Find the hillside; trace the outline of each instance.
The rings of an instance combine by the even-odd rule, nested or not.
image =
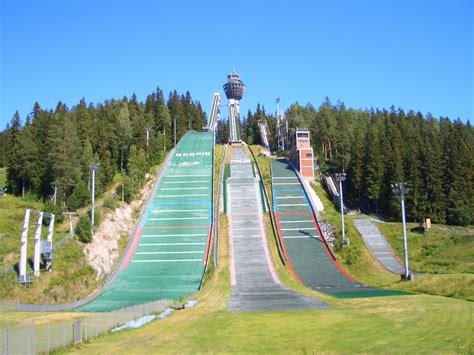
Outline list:
[[[0,299],[5,301],[14,300],[21,303],[44,304],[50,304],[69,303],[85,297],[100,285],[105,275],[99,270],[106,270],[110,271],[127,244],[129,237],[128,233],[120,233],[114,236],[115,245],[107,236],[108,232],[104,229],[110,228],[110,222],[114,218],[124,217],[124,211],[129,210],[128,223],[133,226],[143,203],[143,196],[129,204],[120,202],[116,193],[117,183],[96,200],[96,207],[102,217],[104,225],[98,224],[98,239],[104,234],[107,243],[85,244],[80,242],[75,238],[70,239],[55,251],[52,272],[41,272],[39,279],[33,278],[33,283],[28,287],[22,286],[17,283],[17,273],[13,271],[0,274]],[[0,199],[0,235],[4,234],[0,247],[0,259],[2,268],[6,268],[18,262],[19,258],[19,248],[24,209],[28,208],[43,210],[43,203],[10,195],[3,199]],[[69,231],[69,223],[66,219],[63,223],[55,226],[54,243],[65,237]],[[32,256],[33,250],[32,227],[36,221],[32,218],[29,235],[28,248],[28,256]],[[84,208],[77,211],[79,215],[86,214],[89,208]],[[109,256],[109,250],[115,248],[115,257]],[[100,253],[107,254],[106,260],[97,257]],[[95,248],[86,254],[84,250],[93,246]],[[77,216],[73,218],[74,226],[78,220]],[[121,229],[114,226],[113,233]],[[43,228],[43,239],[47,228]],[[148,180],[153,181],[154,174]],[[108,222],[109,227],[105,226]]]

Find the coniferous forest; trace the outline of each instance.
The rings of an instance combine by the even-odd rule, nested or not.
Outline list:
[[[311,129],[311,140],[320,171],[327,173],[347,171],[344,193],[351,207],[360,208],[363,212],[376,213],[386,218],[396,220],[400,219],[400,202],[391,187],[391,183],[404,181],[408,183],[409,190],[406,201],[407,217],[410,221],[421,221],[425,218],[431,218],[433,222],[460,225],[468,225],[474,223],[474,129],[469,122],[454,121],[392,107],[388,110],[372,109],[368,110],[348,109],[340,102],[334,105],[327,98],[318,109],[309,104],[304,107],[295,103],[285,112],[290,128],[303,127]],[[74,209],[88,204],[92,163],[100,163],[96,182],[98,195],[111,185],[116,174],[123,172],[126,198],[130,200],[139,187],[148,168],[162,161],[166,152],[173,146],[173,117],[177,117],[177,140],[190,129],[201,130],[207,120],[199,102],[193,101],[189,92],[181,96],[174,90],[166,100],[160,88],[148,96],[143,104],[134,96],[95,105],[86,103],[84,99],[71,109],[59,102],[55,110],[43,110],[37,102],[23,124],[17,112],[7,127],[0,135],[0,166],[6,166],[9,192],[19,195],[31,194],[48,200],[56,186],[58,201],[63,208]],[[255,111],[249,111],[242,121],[242,138],[249,144],[261,144],[258,122],[266,119],[270,130],[270,143],[275,146],[275,117],[258,104]],[[226,143],[228,135],[226,121],[220,125],[221,141]],[[148,126],[151,131],[147,148],[146,134]]]
[[[90,203],[91,165],[99,162],[96,178],[96,191],[98,195],[112,185],[114,175],[124,172],[124,194],[126,200],[130,200],[140,187],[150,166],[158,164],[163,160],[165,153],[174,144],[173,119],[177,119],[177,140],[190,129],[201,130],[205,123],[205,115],[199,103],[193,101],[189,92],[181,96],[174,90],[165,101],[163,93],[158,87],[157,91],[147,96],[145,103],[138,102],[135,94],[129,99],[125,97],[119,100],[111,100],[97,105],[87,104],[84,99],[71,109],[59,101],[55,110],[43,110],[39,103],[35,103],[31,113],[27,116],[23,125],[17,112],[0,136],[0,166],[7,166],[8,192],[18,195],[30,194],[46,200],[50,198],[56,189],[57,204],[65,209],[76,209]],[[149,139],[147,147],[147,127],[149,131]]]
[[[436,223],[444,223],[456,225],[468,225],[474,223],[474,129],[469,122],[465,124],[459,120],[453,122],[446,118],[436,118],[429,114],[425,116],[418,112],[411,111],[405,112],[400,108],[360,110],[347,109],[344,104],[339,102],[334,106],[327,98],[318,109],[308,104],[304,107],[294,103],[286,112],[290,128],[299,127],[309,128],[311,132],[311,141],[320,170],[325,173],[346,172],[347,176],[344,188],[344,195],[352,208],[360,208],[363,212],[377,213],[388,219],[400,220],[400,200],[392,190],[391,184],[395,182],[407,182],[409,189],[406,199],[407,218],[411,221],[420,222],[425,218],[429,218]],[[258,120],[267,120],[271,135],[271,140],[275,148],[275,116],[266,114],[264,109],[258,106],[255,112],[249,112],[242,125],[243,137],[249,144],[262,144],[258,128]]]

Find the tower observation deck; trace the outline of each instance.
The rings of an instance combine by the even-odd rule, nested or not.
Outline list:
[[[240,75],[233,71],[227,75],[227,82],[223,86],[224,91],[228,100],[229,117],[229,127],[230,135],[229,139],[230,143],[237,142],[241,142],[240,131],[240,106],[239,102],[242,98],[245,91],[245,85],[240,78]]]

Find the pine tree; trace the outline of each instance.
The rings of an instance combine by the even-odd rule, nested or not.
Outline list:
[[[376,124],[371,124],[368,129],[365,139],[364,172],[365,170],[363,188],[365,197],[374,205],[376,213],[378,210],[378,201],[381,195],[382,189],[382,181],[384,169],[383,158],[382,152],[380,151],[379,144],[380,144],[379,133],[375,125]]]
[[[18,111],[16,111],[10,122],[7,130],[6,139],[6,154],[7,176],[7,181],[9,188],[9,190],[16,194],[20,191],[22,185],[20,175],[22,161],[20,156],[18,142],[21,131],[21,120]]]

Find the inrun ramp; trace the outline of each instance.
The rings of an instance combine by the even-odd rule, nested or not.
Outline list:
[[[405,268],[395,256],[391,247],[382,235],[377,227],[367,218],[354,218],[353,221],[356,228],[364,241],[364,242],[371,253],[384,268],[390,272],[400,275],[404,275],[405,271]]]
[[[312,298],[305,297],[287,289],[281,282],[278,277],[271,260],[265,233],[261,200],[258,183],[254,177],[250,160],[241,147],[234,147],[230,166],[232,175],[226,180],[227,186],[227,208],[230,244],[230,268],[232,293],[228,303],[228,311],[250,311],[294,310],[303,309],[321,309],[330,308],[325,304]]]
[[[330,252],[324,240],[323,240],[310,203],[298,177],[289,161],[285,160],[271,160],[273,203],[274,211],[284,253],[295,278],[303,284],[311,288],[340,298],[353,297],[363,297],[406,294],[402,292],[380,289],[361,284],[348,275],[336,261]]]
[[[199,289],[207,260],[212,220],[212,192],[213,156],[214,136],[212,132],[188,132],[180,141],[163,173],[152,198],[140,223],[139,235],[129,253],[120,273],[111,285],[99,298],[79,309],[79,311],[109,311],[162,299],[179,299],[195,292]]]

